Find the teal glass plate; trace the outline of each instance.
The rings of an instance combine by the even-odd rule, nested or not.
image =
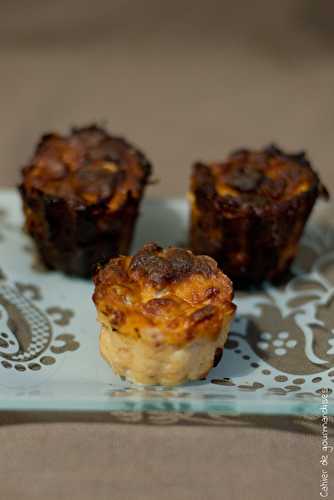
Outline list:
[[[99,326],[96,321],[96,313],[91,298],[94,286],[88,281],[71,278],[44,269],[37,257],[33,243],[22,231],[22,216],[18,195],[14,191],[2,190],[0,197],[0,410],[69,410],[130,412],[156,411],[210,414],[321,415],[321,404],[329,414],[334,414],[332,391],[334,385],[334,231],[328,223],[333,208],[319,207],[304,235],[299,254],[293,266],[293,275],[288,283],[275,287],[267,283],[260,289],[236,294],[237,314],[221,362],[209,374],[206,380],[169,389],[135,385],[120,379],[100,357],[98,347]],[[133,251],[145,242],[154,240],[163,245],[186,243],[188,214],[186,200],[145,200],[137,227]]]

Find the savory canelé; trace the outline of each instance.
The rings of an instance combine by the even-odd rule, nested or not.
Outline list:
[[[93,297],[98,313],[98,319],[101,324],[100,349],[102,355],[116,373],[134,382],[146,384],[159,384],[169,386],[204,377],[213,365],[216,351],[220,352],[224,345],[235,310],[235,306],[232,302],[233,294],[232,283],[223,273],[212,258],[205,256],[195,256],[188,250],[171,247],[163,249],[154,243],[148,243],[132,257],[124,256],[113,259],[94,276],[95,290]]]
[[[36,242],[41,258],[48,267],[61,270],[66,273],[82,276],[91,275],[97,263],[104,263],[112,256],[128,253],[142,195],[151,172],[151,165],[143,154],[122,138],[109,135],[107,131],[95,125],[87,127],[72,129],[69,135],[50,134],[42,137],[29,164],[22,171],[23,178],[20,187],[25,217],[25,227]]]
[[[196,163],[193,167],[190,192],[191,214],[190,245],[194,253],[210,255],[215,258],[235,284],[240,285],[258,283],[265,279],[274,280],[282,277],[287,271],[297,252],[299,240],[308,217],[319,194],[328,197],[328,193],[321,183],[317,174],[304,153],[288,154],[272,145],[260,151],[240,150],[233,153],[222,163]]]

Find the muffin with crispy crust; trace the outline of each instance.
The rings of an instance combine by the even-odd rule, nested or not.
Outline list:
[[[240,285],[256,284],[265,279],[276,280],[285,275],[297,252],[299,240],[308,217],[318,196],[329,196],[304,153],[288,154],[272,145],[260,151],[240,150],[233,153],[222,163],[196,163],[193,168],[190,193],[191,207],[191,223],[190,238],[192,250],[196,253],[204,253],[215,258],[235,284]]]
[[[151,165],[143,154],[122,138],[113,136],[99,126],[93,126],[72,129],[69,135],[50,134],[43,136],[35,151],[32,160],[22,171],[23,177],[20,189],[25,217],[25,227],[36,242],[41,258],[48,267],[58,269],[69,274],[84,276],[90,276],[97,263],[104,263],[112,256],[128,253],[142,195],[151,172]]]
[[[205,256],[194,256],[191,251],[172,247],[163,249],[154,243],[148,243],[132,257],[123,256],[113,259],[95,275],[95,291],[93,297],[102,327],[100,337],[100,351],[105,360],[111,365],[116,373],[138,383],[170,386],[204,377],[213,365],[216,351],[220,351],[224,346],[235,311],[235,306],[232,302],[233,294],[232,283],[223,273],[212,258]]]

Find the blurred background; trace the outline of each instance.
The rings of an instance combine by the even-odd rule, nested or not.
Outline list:
[[[160,183],[149,190],[149,194],[155,196],[182,195],[186,191],[191,162],[198,159],[209,160],[220,159],[232,149],[239,146],[259,147],[272,140],[289,149],[306,149],[326,182],[334,187],[332,162],[334,142],[334,2],[318,0],[260,0],[256,1],[180,0],[159,1],[97,0],[93,2],[81,0],[27,0],[23,2],[0,0],[0,102],[1,122],[0,145],[0,184],[8,186],[17,182],[20,166],[27,162],[40,133],[55,130],[65,132],[69,126],[96,122],[106,123],[112,132],[125,135],[142,148],[153,162]]]

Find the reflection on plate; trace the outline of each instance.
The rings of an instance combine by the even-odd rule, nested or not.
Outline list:
[[[1,191],[0,196],[0,378],[0,409],[106,410],[118,412],[167,411],[208,414],[217,412],[227,414],[320,414],[320,402],[328,399],[328,413],[334,414],[334,401],[332,395],[334,383],[334,230],[325,222],[330,218],[324,208],[318,212],[307,229],[289,281],[277,287],[266,283],[260,289],[237,293],[236,300],[238,307],[237,316],[224,351],[223,359],[210,373],[206,380],[170,389],[138,386],[128,383],[112,373],[98,353],[98,328],[95,310],[91,300],[92,284],[84,280],[65,277],[58,273],[45,270],[38,260],[31,240],[22,232],[19,200],[14,191]],[[133,250],[152,239],[163,245],[186,243],[187,203],[182,200],[150,201],[144,202],[143,211],[137,229]]]

